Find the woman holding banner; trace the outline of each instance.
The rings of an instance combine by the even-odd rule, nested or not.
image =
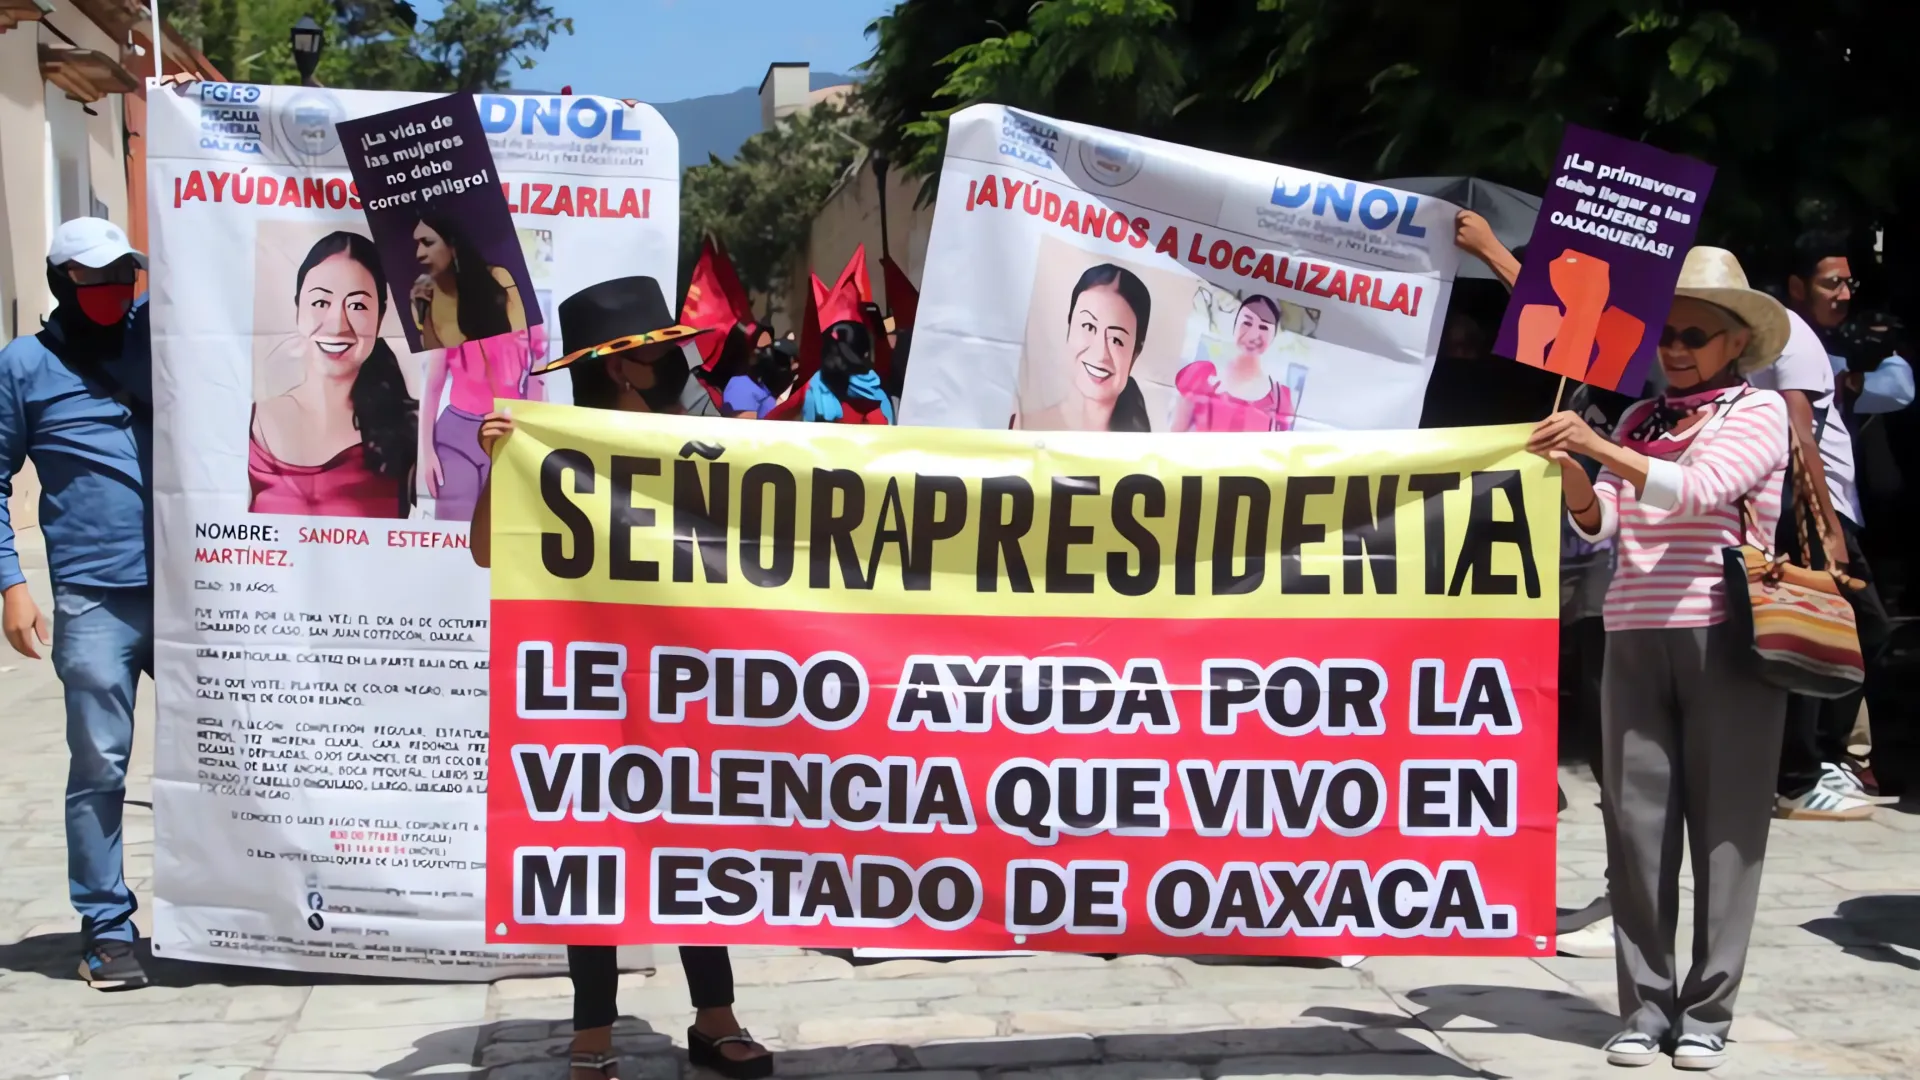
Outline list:
[[[1619,560],[1603,606],[1606,641],[1601,703],[1602,789],[1620,1002],[1626,1028],[1605,1046],[1612,1064],[1649,1065],[1667,1048],[1677,1069],[1710,1069],[1721,1064],[1753,925],[1773,803],[1774,770],[1785,720],[1786,692],[1759,679],[1748,662],[1754,643],[1729,622],[1728,605],[1746,600],[1725,590],[1722,550],[1748,543],[1770,551],[1789,465],[1787,412],[1780,394],[1748,387],[1747,376],[1776,362],[1788,337],[1789,322],[1779,302],[1751,288],[1731,252],[1697,246],[1686,257],[1658,352],[1669,390],[1626,410],[1616,427],[1617,443],[1599,435],[1575,412],[1558,412],[1535,428],[1528,448],[1561,465],[1565,503],[1577,531],[1590,542],[1614,537]],[[1674,959],[1683,826],[1691,845],[1695,892],[1694,964],[1682,981]],[[1592,481],[1576,455],[1596,460],[1603,468]]]
[[[686,393],[691,375],[681,343],[702,331],[680,324],[669,310],[657,280],[637,276],[596,284],[563,301],[558,310],[563,342],[571,351],[536,375],[566,366],[573,381],[574,404],[640,414],[687,412],[685,401],[707,403],[706,416],[715,414],[705,390]],[[734,987],[728,950],[723,946],[681,946],[680,953],[697,1017],[687,1031],[689,1059],[729,1080],[755,1080],[773,1075],[773,1056],[743,1028],[733,1013]],[[574,990],[572,1080],[614,1080],[618,1060],[612,1053],[612,1025],[617,1017],[618,963],[614,946],[568,946],[568,967]],[[490,474],[482,484],[471,523],[471,556],[480,567],[491,567]],[[488,414],[478,433],[482,451],[491,461],[495,443],[511,434],[514,422],[508,412]]]

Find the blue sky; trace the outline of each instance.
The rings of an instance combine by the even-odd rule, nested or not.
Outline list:
[[[671,101],[758,86],[769,62],[806,61],[817,71],[847,72],[872,52],[864,31],[873,19],[892,8],[892,0],[551,0],[561,14],[573,17],[575,35],[557,39],[533,70],[515,73],[516,88],[555,91],[570,83],[576,92],[655,101]],[[436,0],[420,0],[415,4],[424,18],[438,14]]]

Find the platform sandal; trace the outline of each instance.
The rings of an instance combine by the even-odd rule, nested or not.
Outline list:
[[[735,1059],[724,1055],[723,1048],[730,1044],[763,1048],[744,1028],[734,1034],[717,1037],[708,1036],[691,1027],[687,1031],[689,1060],[695,1065],[712,1071],[729,1080],[761,1080],[774,1074],[774,1059],[771,1053],[745,1059]]]
[[[588,1072],[596,1074],[602,1080],[617,1080],[618,1056],[610,1054],[575,1051],[570,1054],[569,1063],[570,1069],[569,1076],[571,1080],[575,1072]]]

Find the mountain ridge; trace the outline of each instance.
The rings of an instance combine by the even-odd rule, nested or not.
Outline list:
[[[725,161],[732,158],[746,139],[762,129],[758,87],[744,87],[732,92],[653,104],[674,130],[679,139],[681,168],[707,164],[711,155]],[[810,90],[816,90],[858,82],[857,76],[825,72],[810,72]]]

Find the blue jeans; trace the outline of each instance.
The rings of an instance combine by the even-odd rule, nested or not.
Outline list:
[[[66,827],[71,901],[82,919],[82,933],[88,944],[105,940],[134,941],[137,931],[131,919],[137,903],[123,876],[122,825],[126,771],[133,737],[135,694],[141,673],[152,674],[154,649],[151,588],[101,588],[55,583],[53,666],[64,687],[70,765],[66,796]]]

